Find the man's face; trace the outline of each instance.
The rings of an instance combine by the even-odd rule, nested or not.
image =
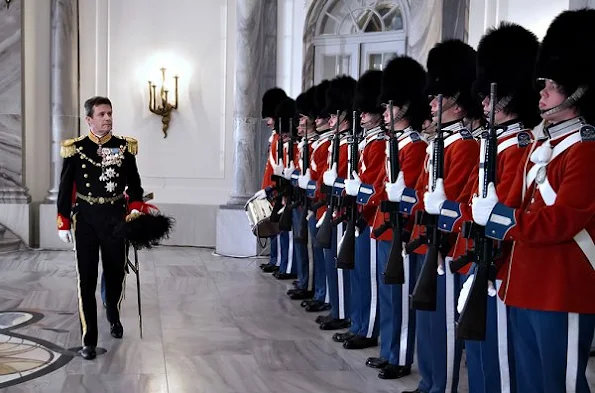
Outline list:
[[[300,115],[299,120],[297,131],[298,131],[298,136],[302,137],[312,130],[312,125],[310,120],[309,117],[308,117],[304,115]]]
[[[442,123],[447,123],[453,121],[458,120],[462,118],[461,108],[455,103],[453,103],[453,98],[449,97],[443,96],[442,105],[442,117],[441,119]],[[431,113],[433,122],[436,123],[438,118],[438,101],[437,96],[434,96],[430,102]]]
[[[390,128],[391,126],[391,120],[390,107],[389,105],[385,105],[385,110],[383,113],[383,120],[386,127]],[[398,114],[400,110],[400,107],[396,106],[393,105],[393,120],[396,120]]]
[[[489,122],[490,112],[490,96],[486,96],[483,100],[482,103],[484,116]],[[494,118],[495,124],[500,124],[508,120],[509,116],[502,111],[496,111],[494,115]]]
[[[93,113],[91,117],[87,116],[85,118],[90,129],[94,134],[101,137],[109,133],[112,129],[112,106],[105,104],[93,106]]]
[[[552,80],[545,80],[544,86],[540,91],[539,110],[544,111],[553,108],[563,103],[567,98],[566,94],[563,91],[562,87]],[[540,116],[544,119],[554,123],[565,120],[574,116],[575,109],[571,108],[567,108],[551,114],[543,114]]]
[[[368,129],[371,129],[380,125],[381,120],[381,116],[379,114],[373,113],[375,114],[364,112],[363,111],[360,115],[360,123],[361,127]]]
[[[330,128],[329,123],[329,119],[327,118],[317,117],[315,121],[315,126],[317,131],[322,131],[326,130]]]
[[[335,114],[331,114],[333,115],[330,115],[329,121],[328,123],[330,128],[333,129],[336,127],[337,123],[337,115]]]
[[[275,127],[275,122],[273,118],[271,117],[267,117],[263,120],[265,120],[266,124],[270,129],[274,129]]]

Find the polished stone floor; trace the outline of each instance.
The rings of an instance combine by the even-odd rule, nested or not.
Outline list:
[[[103,309],[99,307],[99,346],[107,351],[90,362],[72,354],[80,344],[75,283],[76,277],[72,252],[25,252],[0,255],[0,387],[7,386],[11,367],[20,370],[23,380],[34,371],[40,376],[0,390],[6,393],[142,392],[203,393],[307,393],[396,392],[416,386],[416,373],[395,382],[377,379],[377,372],[364,366],[366,357],[377,355],[377,348],[360,351],[345,350],[331,340],[332,332],[321,332],[313,321],[316,314],[306,314],[297,302],[284,295],[291,281],[278,281],[258,270],[260,260],[226,258],[213,255],[212,250],[189,248],[164,248],[140,253],[144,336],[139,338],[135,275],[129,275],[123,314],[124,340],[115,340],[110,335]],[[592,360],[589,371],[591,386],[595,390],[595,365]],[[464,381],[460,393],[468,392]],[[460,378],[466,380],[464,366]],[[2,350],[12,355],[3,357]]]

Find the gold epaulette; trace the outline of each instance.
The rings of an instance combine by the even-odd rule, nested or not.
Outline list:
[[[137,155],[138,151],[138,142],[136,139],[129,137],[124,137],[127,143],[127,150],[133,155]]]
[[[60,154],[62,158],[68,158],[74,156],[76,153],[76,147],[75,142],[79,141],[85,138],[87,136],[81,136],[77,138],[68,139],[61,142],[61,145]]]

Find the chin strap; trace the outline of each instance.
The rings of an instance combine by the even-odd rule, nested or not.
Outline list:
[[[558,105],[552,108],[541,111],[541,115],[549,115],[554,114],[570,107],[574,106],[579,99],[582,98],[588,89],[588,86],[579,86],[574,93],[569,96],[565,101]]]

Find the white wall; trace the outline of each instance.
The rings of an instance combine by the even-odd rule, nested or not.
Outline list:
[[[308,4],[303,0],[278,0],[277,61],[277,85],[283,89],[291,97],[295,99],[302,91],[303,40],[305,21],[308,9]]]
[[[122,1],[100,0],[80,0],[81,101],[95,94],[108,95],[114,105],[114,133],[139,139],[138,164],[145,190],[155,192],[155,203],[217,205],[226,202],[231,189],[233,142],[233,69],[235,53],[235,2],[227,0],[198,1],[194,0],[130,0]],[[160,117],[148,111],[148,80],[160,79],[160,66],[168,68],[166,77],[179,72],[179,109],[173,113],[167,139],[163,138]],[[87,130],[82,120],[80,130]]]
[[[536,0],[470,0],[470,7],[469,34],[469,44],[476,48],[480,40],[486,29],[497,25],[502,21],[507,21],[517,23],[531,31],[537,36],[539,40],[543,39],[550,23],[560,12],[569,8],[569,0],[550,0],[546,1]]]

